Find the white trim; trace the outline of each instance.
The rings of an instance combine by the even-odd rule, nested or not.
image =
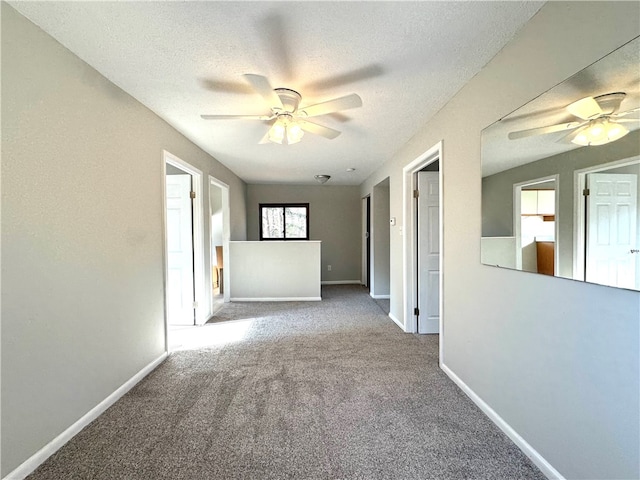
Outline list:
[[[639,163],[640,156],[635,156],[624,159],[582,169],[574,170],[574,201],[573,236],[574,240],[573,249],[573,279],[583,281],[585,281],[584,263],[585,263],[585,246],[586,242],[584,233],[586,213],[584,198],[582,192],[586,186],[586,175],[592,173],[618,168]]]
[[[370,285],[367,282],[367,272],[369,272],[369,279],[371,282],[371,257],[370,260],[369,265],[367,265],[367,241],[369,242],[370,248],[370,254],[371,252],[371,232],[369,232],[369,238],[367,238],[367,218],[371,216],[371,195],[369,194],[361,198],[361,272],[361,279],[360,284],[370,289]],[[367,202],[369,202],[369,207],[367,210]],[[371,224],[370,220],[368,224]]]
[[[383,295],[375,295],[372,293],[370,293],[370,296],[374,299],[390,299],[390,295],[389,294]]]
[[[490,418],[523,452],[543,473],[547,478],[561,480],[565,479],[548,461],[523,438],[494,410],[454,373],[454,372],[441,362],[440,367],[459,388]]]
[[[204,228],[204,206],[203,183],[204,179],[203,172],[163,149],[163,162],[170,164],[184,171],[192,176],[192,186],[197,198],[193,203],[193,232],[194,254],[194,284],[195,298],[198,305],[196,309],[196,324],[204,324],[211,315],[211,295],[207,293],[210,289],[206,280],[204,242],[205,235]],[[163,190],[165,212],[164,216],[165,256],[165,286],[167,281],[167,268],[166,264],[168,255],[166,251],[166,182]],[[208,233],[205,238],[210,238]]]
[[[403,168],[403,233],[403,268],[404,278],[403,287],[404,325],[403,330],[408,333],[417,333],[417,319],[413,313],[416,299],[411,297],[416,293],[417,265],[417,248],[414,231],[415,215],[415,206],[413,191],[416,187],[416,173],[430,163],[439,160],[439,214],[440,218],[439,227],[440,268],[439,293],[439,360],[442,365],[444,357],[444,242],[444,183],[443,172],[444,168],[443,153],[443,141],[440,141]]]
[[[232,297],[230,302],[273,302],[296,301],[320,301],[323,299],[320,297],[253,297],[247,298],[237,297]]]
[[[345,285],[350,284],[348,285],[355,284],[360,285],[363,283],[359,280],[338,280],[334,281],[321,281],[321,285]]]
[[[224,308],[224,304],[218,304],[218,306],[214,308],[212,308],[212,313],[205,323],[205,324],[209,322],[214,319],[215,319],[216,315]]]
[[[522,187],[529,186],[554,180],[555,184],[554,207],[555,211],[554,230],[554,240],[555,244],[554,253],[554,268],[555,276],[559,276],[559,229],[560,223],[559,218],[560,214],[559,210],[560,191],[559,174],[555,174],[513,184],[513,233],[516,243],[516,269],[522,270],[521,215],[521,195]]]
[[[209,189],[213,184],[216,188],[220,188],[222,192],[223,237],[223,258],[225,263],[225,267],[223,273],[223,285],[230,286],[229,250],[230,234],[230,186],[210,175],[209,176]],[[223,297],[223,301],[227,304],[230,300],[230,288],[224,288]],[[210,295],[211,315],[213,315],[213,288],[209,288]],[[213,252],[213,246],[209,234],[211,252]],[[211,219],[211,208],[209,208],[209,216]],[[213,258],[212,254],[209,259]]]
[[[388,315],[391,320],[399,327],[404,331],[405,331],[404,326],[392,313],[389,313]]]
[[[167,358],[168,354],[164,352],[158,358],[151,362],[78,420],[39,450],[33,455],[6,476],[3,480],[22,480],[30,474],[39,466],[69,441],[78,433],[104,412]]]
[[[163,232],[162,238],[163,244],[162,257],[163,255],[163,285],[164,307],[163,313],[164,321],[164,349],[165,353],[169,352],[168,299],[167,291],[168,279],[168,267],[167,269],[168,259],[167,230],[167,213],[166,178],[166,163],[163,150],[162,163],[162,200],[163,204],[162,208]]]

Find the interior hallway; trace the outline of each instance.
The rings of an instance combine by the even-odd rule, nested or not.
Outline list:
[[[322,302],[250,303],[227,303],[211,324],[193,328],[180,347],[158,368],[36,470],[29,479],[232,479],[236,478],[355,479],[459,479],[463,478],[536,479],[545,478],[529,460],[438,368],[438,337],[411,335],[401,332],[361,286],[324,286]]]

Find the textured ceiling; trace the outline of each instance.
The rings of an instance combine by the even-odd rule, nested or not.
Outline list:
[[[543,2],[142,2],[11,2],[11,5],[100,72],[249,183],[314,183],[313,174],[331,174],[330,184],[358,184],[394,155],[453,95],[487,63],[541,7]],[[201,120],[200,114],[266,114],[270,110],[261,97],[251,91],[243,80],[245,72],[266,76],[274,87],[288,87],[301,92],[304,106],[352,93],[360,94],[364,107],[315,118],[317,122],[343,132],[334,141],[308,134],[296,145],[257,144],[269,127],[258,120]]]

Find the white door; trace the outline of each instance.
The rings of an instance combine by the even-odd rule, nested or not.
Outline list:
[[[168,318],[168,323],[172,325],[194,325],[194,284],[192,222],[191,179],[191,175],[186,174],[182,175],[166,175],[167,214],[167,246],[168,256],[167,260],[168,270],[167,298]]]
[[[440,274],[439,229],[439,172],[418,172],[418,270],[418,333],[439,333],[439,278]]]
[[[638,254],[633,251],[639,248],[637,242],[637,176],[632,174],[609,174],[599,173],[587,175],[587,184],[589,191],[587,206],[586,281],[600,284],[634,289],[638,288]]]

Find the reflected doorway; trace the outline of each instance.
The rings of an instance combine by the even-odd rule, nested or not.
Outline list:
[[[575,249],[574,278],[599,284],[636,290],[640,289],[640,234],[638,208],[640,201],[638,185],[638,178],[640,171],[640,160],[637,157],[602,166],[593,167],[576,172],[576,191]]]
[[[524,271],[545,274],[553,276],[558,272],[558,232],[559,218],[557,195],[558,175],[549,176],[519,183],[514,185],[514,216],[513,220],[515,245],[515,268]]]

